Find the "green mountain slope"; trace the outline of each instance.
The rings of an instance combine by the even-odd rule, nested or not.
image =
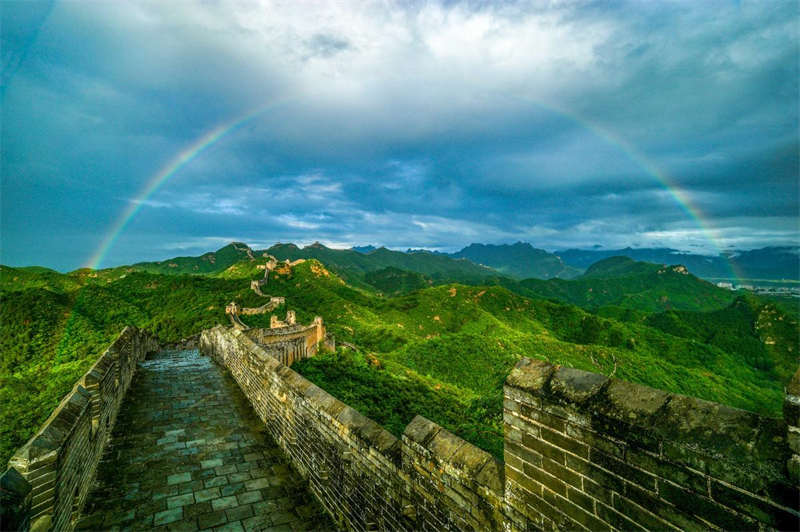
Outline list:
[[[477,279],[498,274],[493,269],[477,265],[465,259],[455,259],[445,255],[437,255],[429,253],[406,253],[380,248],[366,254],[351,250],[341,250],[328,248],[318,243],[308,246],[301,248],[293,244],[277,244],[264,251],[280,260],[315,259],[321,262],[348,282],[362,281],[367,273],[390,267],[418,273],[436,279],[455,279],[468,278]]]
[[[783,400],[783,384],[796,358],[798,325],[779,310],[758,300],[728,311],[651,313],[621,307],[599,306],[595,314],[571,304],[544,299],[532,289],[500,276],[490,279],[494,286],[430,285],[399,296],[385,297],[347,282],[317,260],[310,259],[293,267],[281,263],[271,274],[266,289],[271,295],[283,297],[302,323],[320,314],[337,339],[357,345],[359,352],[325,354],[297,363],[295,368],[321,386],[397,433],[418,412],[500,457],[502,452],[502,383],[515,362],[523,355],[602,373],[670,391],[699,397],[779,417]],[[174,341],[226,321],[224,305],[233,299],[248,307],[264,303],[249,287],[249,279],[263,275],[249,255],[206,275],[171,275],[137,272],[131,267],[99,271],[84,270],[67,275],[26,272],[26,278],[5,267],[0,302],[0,316],[4,328],[0,346],[0,419],[3,427],[2,456],[5,460],[32,432],[125,324],[151,329],[164,341]],[[567,283],[604,283],[629,296],[646,281],[649,290],[660,279],[670,279],[664,289],[700,282],[674,269],[616,261],[596,267],[587,279],[536,281],[559,287]],[[429,285],[432,278],[386,267],[359,271],[359,278],[385,284],[383,292],[402,292],[421,282]],[[735,326],[743,343],[726,341],[723,332]],[[270,316],[243,316],[249,325],[266,324]],[[352,262],[351,268],[365,268],[364,263]]]
[[[151,273],[158,273],[170,275],[185,274],[205,274],[226,269],[239,260],[253,256],[252,250],[244,243],[233,242],[216,251],[204,254],[198,257],[178,257],[163,261],[138,263],[131,266],[137,271],[145,271]]]
[[[611,257],[590,266],[582,277],[568,281],[557,279],[547,281],[529,279],[519,282],[522,286],[541,297],[556,299],[586,308],[596,308],[609,305],[649,312],[659,312],[672,309],[705,311],[723,308],[730,304],[736,297],[735,293],[715,286],[692,275],[682,266],[662,266],[634,261],[625,257]]]
[[[771,373],[781,382],[788,382],[798,367],[798,322],[771,303],[748,295],[737,298],[729,307],[711,312],[675,311],[652,315],[646,318],[644,324],[672,335],[690,339],[718,348],[732,354],[745,363],[761,371]]]
[[[425,275],[393,267],[388,267],[383,269],[369,272],[365,275],[365,282],[373,287],[381,293],[390,296],[395,296],[408,293],[422,288],[426,288],[434,284],[434,280]]]
[[[491,267],[504,275],[517,279],[537,278],[542,279],[558,278],[569,279],[579,276],[583,270],[565,264],[558,256],[541,249],[537,249],[527,243],[518,242],[512,245],[487,245],[474,243],[458,252],[450,255],[457,258],[465,258],[475,263]]]

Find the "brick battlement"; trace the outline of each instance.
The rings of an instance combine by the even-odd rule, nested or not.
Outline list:
[[[505,464],[430,421],[417,415],[399,439],[273,358],[241,332],[218,327],[201,334],[201,350],[230,371],[267,427],[338,524],[350,530],[630,530],[797,530],[800,523],[797,481],[798,443],[796,394],[791,387],[787,402],[787,422],[587,372],[523,358],[510,375],[504,388]]]
[[[506,477],[506,501],[517,512],[517,528],[521,530],[531,525],[544,530],[567,529],[596,529],[705,530],[757,530],[767,528],[796,531],[800,522],[798,481],[790,471],[799,449],[787,440],[792,428],[783,420],[770,419],[727,406],[662,391],[584,371],[523,358],[507,379],[504,404]]]

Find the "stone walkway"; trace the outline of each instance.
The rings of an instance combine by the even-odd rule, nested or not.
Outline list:
[[[259,530],[298,532],[305,530],[332,530],[333,526],[286,457],[267,433],[237,385],[226,372],[195,351],[162,351],[141,363],[123,403],[111,440],[100,465],[96,484],[88,499],[76,530],[254,531]]]

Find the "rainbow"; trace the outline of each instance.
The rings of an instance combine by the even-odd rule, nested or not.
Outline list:
[[[675,202],[693,221],[720,257],[726,257],[723,247],[719,245],[720,238],[718,232],[707,220],[707,216],[692,201],[690,197],[673,178],[658,168],[643,154],[628,142],[599,125],[584,118],[578,116],[552,104],[526,98],[512,93],[513,97],[567,119],[613,146],[624,154],[632,161],[650,175],[673,198]],[[727,257],[726,263],[732,279],[739,280],[743,278],[735,264]]]
[[[87,262],[86,267],[98,270],[102,262],[127,227],[146,204],[148,199],[156,193],[174,176],[182,169],[220,141],[241,129],[263,115],[295,100],[287,98],[258,108],[223,124],[206,133],[184,149],[156,173],[148,181],[111,229],[95,252]]]
[[[208,132],[186,148],[162,168],[149,180],[112,228],[96,251],[87,262],[87,267],[97,269],[127,227],[146,204],[148,199],[161,189],[176,173],[223,139],[234,133],[264,114],[296,99],[285,99],[258,108],[221,125]],[[711,245],[721,257],[725,257],[718,233],[707,220],[707,216],[694,204],[689,196],[674,179],[658,168],[643,154],[630,144],[601,126],[567,111],[552,104],[537,100],[533,100],[514,94],[509,94],[515,98],[558,115],[587,130],[619,150],[657,182],[668,192],[675,202],[694,222]],[[731,279],[742,279],[742,277],[728,258],[727,262]]]

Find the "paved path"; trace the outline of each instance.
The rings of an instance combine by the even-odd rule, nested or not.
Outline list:
[[[97,481],[75,530],[255,531],[261,530],[298,532],[304,530],[332,530],[332,525],[284,454],[266,432],[239,388],[229,375],[194,350],[160,352],[141,363],[123,403],[111,440],[99,468]]]

